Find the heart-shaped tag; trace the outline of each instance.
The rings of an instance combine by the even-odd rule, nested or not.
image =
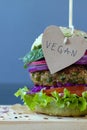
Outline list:
[[[84,54],[86,50],[85,45],[84,43],[86,42],[85,39],[79,36],[76,36],[68,38],[67,42],[68,43],[64,44],[64,38],[65,38],[63,34],[58,26],[50,26],[46,28],[43,35],[42,42],[42,47],[45,59],[47,63],[49,69],[51,73],[52,74],[61,70],[71,65],[80,59]]]

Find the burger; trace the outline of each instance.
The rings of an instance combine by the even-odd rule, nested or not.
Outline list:
[[[43,34],[41,34],[34,42],[32,45],[31,49],[22,59],[22,60],[24,63],[24,68],[27,68],[28,71],[31,79],[33,83],[33,87],[32,88],[24,86],[23,88],[19,88],[19,89],[15,94],[16,98],[20,96],[24,103],[25,104],[29,107],[29,109],[37,113],[41,113],[49,115],[58,116],[79,116],[86,115],[87,113],[87,51],[85,52],[83,57],[75,63],[55,73],[51,74],[48,66],[47,65],[43,52],[42,45],[42,40]],[[82,36],[87,42],[87,33],[78,30],[74,30],[74,33],[72,34],[70,29],[65,27],[60,27],[60,28],[66,38],[70,37],[73,35],[78,36]]]

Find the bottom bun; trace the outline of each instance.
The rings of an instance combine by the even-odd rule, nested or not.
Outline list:
[[[50,105],[44,108],[42,108],[38,106],[36,107],[34,111],[37,113],[40,113],[53,116],[59,116],[70,117],[74,116],[72,117],[81,116],[85,116],[87,113],[87,109],[83,111],[81,111],[77,108],[74,109],[68,108],[63,107],[65,108],[58,108],[58,106],[56,106],[53,104],[54,105]]]

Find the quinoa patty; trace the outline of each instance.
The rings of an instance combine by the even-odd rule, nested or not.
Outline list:
[[[75,65],[71,65],[71,66],[66,68],[61,71],[58,72],[54,74],[50,74],[50,72],[48,71],[41,71],[30,73],[31,78],[35,85],[50,86],[56,86],[58,82],[64,84],[68,83],[79,84],[87,84],[87,66],[83,65],[78,65],[80,66],[73,64]]]

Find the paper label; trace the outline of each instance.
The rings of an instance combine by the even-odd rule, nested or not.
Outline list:
[[[68,43],[64,44],[64,38],[65,38],[63,34],[58,26],[50,26],[46,28],[43,35],[42,42],[42,47],[45,59],[47,63],[49,69],[51,73],[52,74],[61,70],[71,65],[80,59],[84,54],[86,50],[85,45],[84,43],[86,42],[85,39],[79,36],[76,36],[68,38],[67,42]]]

